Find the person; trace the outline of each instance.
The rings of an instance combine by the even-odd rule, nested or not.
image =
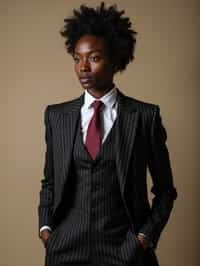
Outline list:
[[[159,265],[156,250],[160,236],[168,220],[177,196],[177,191],[174,184],[168,149],[166,144],[167,134],[161,118],[159,105],[147,102],[125,95],[114,81],[114,75],[118,72],[123,72],[134,57],[137,32],[131,28],[130,18],[123,16],[125,10],[119,11],[116,4],[106,7],[103,1],[95,8],[81,5],[79,10],[73,9],[74,15],[63,20],[65,24],[60,33],[64,37],[67,50],[74,60],[74,68],[84,92],[79,97],[59,103],[47,105],[44,113],[46,148],[44,172],[44,176],[41,181],[40,200],[38,208],[39,226],[38,233],[45,248],[45,266],[75,265],[108,266],[154,266]],[[151,191],[154,195],[150,206],[147,190],[147,166],[153,181]]]

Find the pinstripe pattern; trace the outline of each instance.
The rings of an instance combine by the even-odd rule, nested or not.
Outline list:
[[[116,119],[113,126],[101,148],[95,160],[93,161],[83,143],[80,130],[77,131],[73,154],[73,172],[71,188],[73,191],[73,195],[70,205],[63,221],[56,230],[59,230],[61,237],[47,242],[47,248],[46,265],[50,266],[67,265],[93,265],[97,266],[106,265],[114,266],[121,265],[133,265],[136,260],[137,245],[133,234],[130,229],[130,222],[126,214],[120,194],[118,179],[116,175],[115,156],[116,152],[114,142],[116,126]]]
[[[116,176],[118,180],[121,197],[128,217],[130,222],[131,233],[136,234],[140,231],[147,235],[154,244],[155,249],[161,233],[168,219],[172,209],[174,200],[178,196],[173,184],[172,174],[166,142],[167,136],[166,131],[162,123],[159,106],[154,104],[146,103],[124,95],[119,89],[118,92],[118,112],[115,127],[115,143],[112,145],[116,147],[115,154],[116,170]],[[79,123],[80,110],[84,99],[83,95],[70,101],[48,106],[45,111],[46,140],[47,148],[45,157],[44,178],[41,180],[42,186],[40,193],[40,203],[38,207],[39,221],[39,228],[44,225],[50,225],[54,232],[50,235],[49,244],[57,243],[57,237],[60,244],[53,248],[57,248],[65,242],[65,238],[60,230],[60,224],[64,220],[63,209],[67,209],[70,204],[71,193],[70,192],[71,185],[70,176],[73,176],[73,169],[72,164],[74,143]],[[139,261],[133,265],[150,265],[154,266],[158,265],[154,249],[150,249],[141,256],[137,256]],[[152,177],[153,183],[152,191],[155,195],[151,210],[148,202],[146,180],[146,169],[148,165]]]

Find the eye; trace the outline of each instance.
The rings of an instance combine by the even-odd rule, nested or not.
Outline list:
[[[79,62],[79,58],[75,56],[73,58],[76,64],[77,63]]]
[[[96,56],[92,56],[90,57],[91,61],[96,62],[98,62],[100,60],[100,56],[94,55]]]

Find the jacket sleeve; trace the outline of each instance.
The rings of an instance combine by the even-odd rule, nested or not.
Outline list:
[[[49,118],[49,106],[47,106],[44,113],[45,132],[46,150],[45,154],[44,171],[43,169],[44,176],[41,180],[41,187],[39,195],[39,204],[38,209],[39,227],[38,234],[40,237],[40,228],[45,225],[51,227],[52,225],[52,217],[53,201],[54,181],[54,177],[53,156],[52,135],[52,133]]]
[[[153,185],[150,191],[155,195],[152,201],[151,211],[149,216],[146,222],[140,230],[140,232],[144,233],[149,240],[153,242],[154,248],[156,248],[161,233],[169,218],[173,205],[174,201],[177,197],[177,192],[174,186],[173,181],[172,170],[171,168],[168,150],[166,145],[167,135],[166,131],[162,123],[162,120],[160,114],[160,109],[158,105],[155,105],[155,108],[153,112],[153,117],[151,126],[148,153],[148,165],[151,176],[152,177]]]

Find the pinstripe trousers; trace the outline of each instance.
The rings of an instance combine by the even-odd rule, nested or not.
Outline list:
[[[130,222],[126,213],[122,200],[116,170],[115,149],[114,140],[116,132],[116,119],[95,160],[92,159],[87,151],[82,138],[80,127],[81,123],[79,118],[78,128],[75,139],[73,151],[72,170],[70,177],[71,183],[70,187],[71,195],[70,203],[67,208],[63,210],[65,213],[64,218],[61,222],[50,235],[47,241],[46,247],[45,266],[63,266],[74,265],[79,266],[83,265],[98,266],[136,266],[143,265],[138,262],[142,258],[143,252],[141,247],[138,243],[134,234],[131,230]]]

